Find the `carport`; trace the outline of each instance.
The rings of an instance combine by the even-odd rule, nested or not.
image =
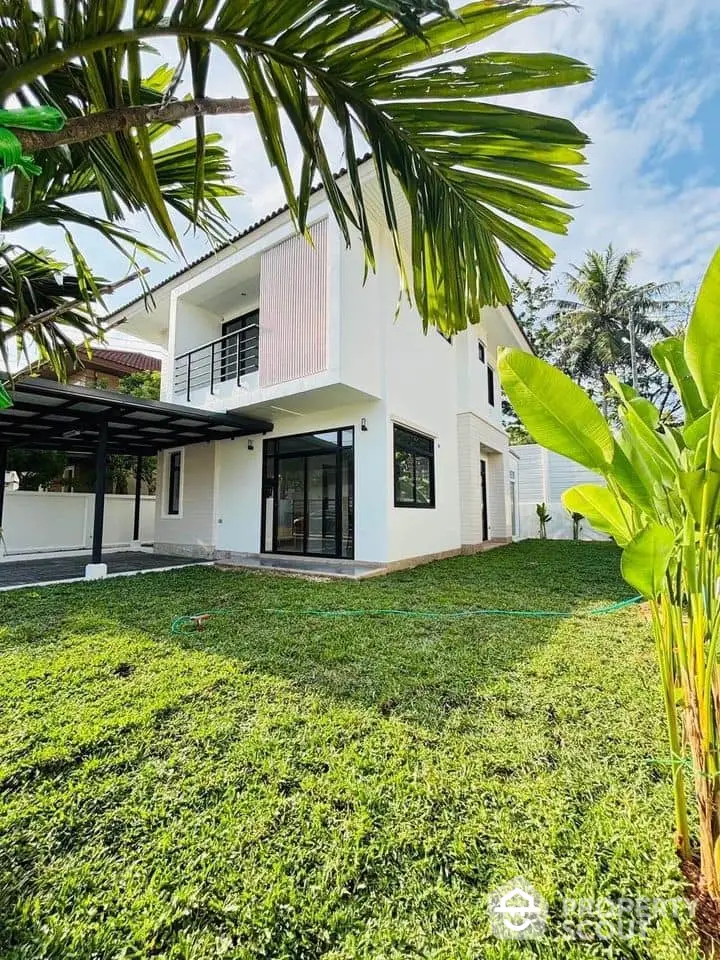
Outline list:
[[[106,484],[107,455],[115,453],[136,457],[134,517],[134,540],[139,535],[142,457],[155,455],[164,449],[264,433],[272,430],[272,423],[238,414],[208,412],[193,407],[137,398],[107,391],[91,389],[35,378],[16,382],[12,391],[13,406],[0,410],[0,478],[4,479],[8,450],[13,447],[28,449],[58,450],[94,456],[95,465],[95,491],[91,562],[85,568],[85,579],[98,579],[107,575],[107,566],[103,561],[103,532]],[[3,522],[4,487],[4,481],[0,485],[0,530]]]

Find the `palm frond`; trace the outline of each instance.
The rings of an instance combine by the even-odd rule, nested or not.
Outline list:
[[[57,260],[51,252],[45,249],[30,251],[18,245],[4,244],[0,246],[0,361],[6,371],[12,369],[16,357],[11,355],[9,345],[14,342],[17,353],[31,361],[27,343],[34,343],[41,360],[49,362],[59,377],[64,377],[68,364],[76,360],[79,343],[97,334],[97,321],[92,309],[98,287],[106,281],[90,273],[82,260],[76,261],[76,276],[66,276],[63,272],[69,264]],[[38,314],[70,305],[61,317],[30,325],[30,319]],[[81,307],[74,304],[78,300],[82,301]]]
[[[576,190],[586,186],[578,171],[587,139],[571,122],[493,102],[502,95],[587,82],[592,72],[581,62],[554,54],[475,53],[475,45],[524,20],[568,5],[560,0],[482,0],[452,11],[445,0],[191,0],[136,0],[132,7],[120,0],[65,4],[65,17],[47,17],[33,10],[30,0],[16,0],[19,13],[7,19],[4,42],[0,42],[0,97],[17,96],[87,113],[136,103],[153,94],[138,81],[141,44],[172,37],[178,44],[178,66],[171,79],[177,86],[187,71],[194,96],[203,97],[211,62],[220,51],[229,59],[248,95],[269,161],[276,168],[300,230],[305,228],[313,176],[323,184],[335,217],[348,244],[358,232],[370,267],[375,257],[366,190],[358,166],[363,144],[369,144],[380,187],[385,220],[392,233],[397,261],[426,324],[451,332],[478,318],[483,306],[509,302],[510,291],[503,266],[503,250],[510,250],[540,271],[550,268],[554,253],[537,232],[565,233],[571,217],[567,203],[540,188]],[[147,134],[119,132],[90,146],[108,221],[117,219],[120,204],[131,205],[133,196],[171,242],[178,242],[166,205],[187,202],[187,195],[164,197],[156,166],[150,160]],[[351,189],[344,194],[333,178],[327,143],[318,121],[317,98],[342,137]],[[197,165],[191,202],[192,216],[198,218],[207,198],[208,140],[201,122],[196,125]],[[306,159],[297,184],[290,169],[287,137],[280,121],[284,113]],[[409,238],[402,235],[402,205],[408,204],[412,223]],[[72,100],[72,84],[82,88],[80,101]],[[122,191],[114,188],[116,174],[121,177]],[[403,251],[410,243],[410,264]]]

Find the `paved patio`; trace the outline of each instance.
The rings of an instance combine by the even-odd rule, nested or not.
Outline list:
[[[74,556],[28,559],[18,561],[6,560],[0,561],[0,590],[28,585],[38,585],[57,581],[84,580],[85,566],[90,560],[89,555],[76,555]],[[140,551],[124,551],[104,554],[103,559],[108,568],[108,575],[164,569],[170,567],[183,566],[202,562],[175,556],[163,555]]]

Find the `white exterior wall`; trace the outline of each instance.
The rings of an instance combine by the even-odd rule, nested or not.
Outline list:
[[[483,539],[482,519],[481,476],[481,460],[485,460],[487,467],[486,481],[488,501],[488,539],[507,539],[510,535],[510,520],[509,491],[507,474],[510,468],[509,449],[506,434],[473,413],[464,413],[458,416],[458,444],[460,467],[460,499],[462,518],[462,545],[478,545]]]
[[[545,502],[552,519],[547,525],[547,536],[552,539],[568,539],[572,537],[572,519],[561,503],[561,497],[564,491],[573,486],[584,484],[604,485],[603,477],[564,457],[547,450],[538,444],[512,446],[512,451],[518,457],[520,482],[519,487],[520,538],[535,538],[540,534],[536,510],[537,503]],[[609,538],[593,529],[586,519],[582,521],[581,539],[604,540]]]
[[[155,549],[162,554],[166,544],[169,549],[184,545],[190,555],[198,556],[211,555],[215,546],[215,453],[216,443],[201,443],[182,448],[181,486],[179,514],[171,516],[167,514],[168,498],[168,474],[171,450],[165,451],[158,456],[158,479],[155,530]]]
[[[388,421],[387,459],[390,469],[388,497],[389,513],[389,561],[455,550],[461,545],[457,432],[457,395],[454,348],[433,329],[425,336],[419,314],[404,304],[396,321],[391,318],[385,325],[385,384]],[[393,476],[393,431],[391,426],[396,423],[435,440],[435,509],[395,507]],[[391,300],[387,307],[394,312],[394,305]]]
[[[511,342],[507,329],[507,320],[502,311],[488,308],[484,311],[480,322],[472,325],[455,338],[458,393],[458,413],[471,412],[505,434],[502,425],[502,406],[501,389],[497,372],[497,355],[499,347]],[[494,371],[495,393],[495,403],[492,407],[488,401],[488,384],[487,369],[490,365]],[[484,363],[479,359],[478,342],[484,343],[486,359]]]
[[[92,542],[94,510],[94,493],[62,493],[27,491],[6,491],[4,506],[2,532],[8,554],[89,549]],[[105,499],[105,511],[103,531],[103,545],[107,547],[126,546],[132,542],[134,514],[134,495],[108,495]],[[155,497],[142,496],[141,500],[140,521],[140,539],[144,542],[152,542],[154,538],[155,512]]]
[[[385,451],[386,426],[383,406],[376,402],[367,402],[357,405],[343,405],[312,415],[287,417],[277,420],[271,438],[352,426],[355,430],[354,506],[355,518],[355,560],[372,562],[387,555],[387,520],[385,499],[379,495],[379,480],[387,471]],[[263,436],[220,441],[216,444],[217,452],[218,503],[216,523],[217,531],[217,550],[238,553],[258,553],[261,545],[261,516]],[[361,419],[366,418],[367,431],[361,431]],[[248,440],[255,449],[248,450]]]
[[[487,460],[488,537],[501,540],[510,536],[508,443],[501,421],[501,390],[496,376],[494,408],[488,404],[487,363],[495,368],[498,345],[522,342],[506,310],[484,310],[481,321],[446,342],[434,329],[424,335],[420,315],[403,300],[398,311],[400,287],[389,233],[376,223],[374,231],[377,271],[365,277],[364,251],[358,239],[348,250],[320,192],[312,200],[311,224],[326,221],[326,285],[315,283],[320,315],[325,315],[326,367],[301,377],[261,386],[262,376],[248,375],[240,387],[232,383],[192,394],[192,404],[208,410],[231,410],[273,422],[273,437],[355,426],[355,558],[360,561],[389,562],[459,550],[482,541],[481,457]],[[156,541],[195,553],[257,553],[261,546],[262,437],[257,436],[250,451],[246,438],[187,448],[183,469],[181,516],[167,518],[166,456],[159,459],[161,480]],[[265,224],[214,259],[187,271],[164,296],[169,300],[169,350],[171,357],[221,336],[221,322],[255,307],[258,300],[231,301],[239,279],[257,278],[260,292],[260,373],[263,349],[268,349],[268,331],[263,328],[263,302],[285,312],[294,297],[276,289],[284,272],[276,272],[273,289],[263,285],[263,264],[294,250],[292,263],[305,263],[306,248],[299,249],[288,215]],[[435,508],[394,507],[394,422],[432,438],[435,443]],[[307,290],[297,291],[303,302],[302,317],[313,313]],[[479,361],[478,339],[485,344],[486,362]],[[302,269],[292,282],[297,287],[309,271]],[[317,346],[321,333],[313,325],[311,333]],[[362,417],[367,419],[368,431],[359,429]],[[301,332],[292,328],[293,343]]]
[[[398,280],[391,252],[379,245],[377,273],[369,275],[364,283],[364,252],[358,241],[348,250],[336,228],[330,233],[335,242],[331,248],[331,308],[331,325],[337,332],[338,380],[373,397],[384,398],[386,394],[387,377],[386,364],[386,339],[393,323],[398,297]]]

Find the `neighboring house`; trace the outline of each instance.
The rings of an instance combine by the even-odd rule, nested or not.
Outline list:
[[[94,347],[89,351],[81,347],[78,352],[78,360],[68,376],[68,382],[75,385],[98,389],[117,390],[121,379],[127,375],[144,371],[158,371],[162,368],[160,359],[141,353],[114,349]],[[45,364],[32,367],[32,372],[46,379],[56,380],[57,378],[51,366]]]
[[[359,239],[348,249],[333,219],[323,190],[313,193],[309,218],[312,243],[297,235],[287,210],[271,215],[157,287],[149,314],[141,298],[115,313],[114,323],[164,348],[161,400],[217,411],[236,411],[272,423],[272,432],[241,440],[224,440],[164,452],[159,459],[155,550],[241,562],[260,553],[331,557],[393,566],[481,548],[487,540],[506,541],[513,530],[509,477],[512,463],[502,420],[496,357],[501,344],[531,350],[510,309],[485,309],[479,321],[449,341],[432,329],[424,335],[420,315],[400,297],[390,234],[383,223],[380,192],[367,164],[363,174],[368,206],[377,211],[373,221],[378,269],[364,280],[364,254]],[[410,213],[406,209],[400,225],[409,246]]]
[[[547,525],[547,536],[551,539],[567,539],[572,537],[572,518],[562,505],[561,498],[564,491],[571,487],[582,484],[605,485],[601,476],[565,457],[547,450],[538,444],[514,445],[509,449],[517,459],[519,467],[519,535],[522,539],[539,537],[539,530],[536,504],[544,502],[552,519]],[[584,519],[581,532],[581,539],[608,540],[607,536],[596,531]]]
[[[161,359],[143,353],[106,348],[92,347],[89,351],[83,347],[78,350],[78,358],[67,379],[69,384],[88,388],[114,391],[118,390],[120,382],[124,377],[141,372],[161,371]],[[69,454],[62,479],[48,489],[91,492],[94,487],[94,474],[92,462],[88,457],[79,457]],[[117,469],[111,479],[111,493],[125,493],[133,488],[134,479],[130,472]],[[26,370],[46,379],[57,380],[57,376],[50,365],[44,364]],[[143,493],[153,493],[154,483],[151,477],[149,482],[143,480]]]

